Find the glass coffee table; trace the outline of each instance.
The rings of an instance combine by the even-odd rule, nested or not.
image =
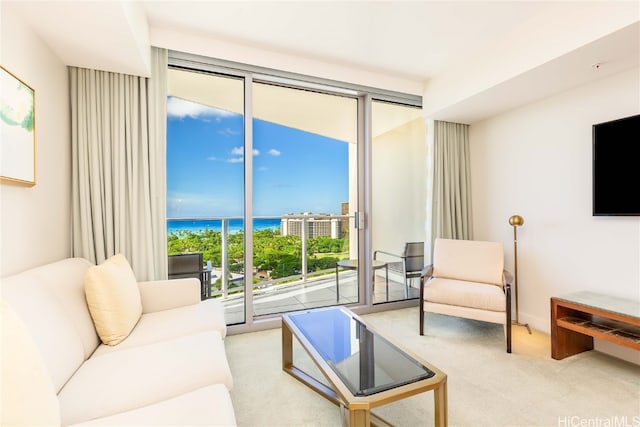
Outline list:
[[[349,426],[392,425],[371,412],[373,408],[430,390],[434,390],[434,414],[436,426],[447,426],[447,407],[446,374],[424,361],[402,349],[381,335],[351,311],[342,307],[332,307],[282,314],[282,358],[283,370],[341,408],[343,420]],[[295,337],[322,375],[311,375],[295,365],[293,346]]]

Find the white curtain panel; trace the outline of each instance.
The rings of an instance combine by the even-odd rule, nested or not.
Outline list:
[[[434,133],[433,137],[434,151],[434,172],[433,187],[431,247],[436,238],[465,239],[470,241],[473,237],[470,171],[470,157],[469,148],[468,125],[448,122],[434,121]]]
[[[95,263],[100,263],[114,254],[121,253],[129,260],[138,280],[149,280],[167,278],[165,157],[166,153],[166,106],[167,52],[163,49],[151,48],[151,77],[147,78],[94,70],[70,67],[72,135],[72,200],[73,204],[72,223],[72,255],[85,258]]]

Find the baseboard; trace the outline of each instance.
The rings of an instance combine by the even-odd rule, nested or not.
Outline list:
[[[606,354],[626,361],[640,366],[640,352],[636,350],[618,345],[610,342],[596,339],[594,341],[594,348],[595,350]]]

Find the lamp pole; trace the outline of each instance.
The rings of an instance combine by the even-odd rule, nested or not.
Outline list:
[[[524,220],[522,216],[518,215],[514,215],[509,218],[509,224],[513,226],[514,238],[514,283],[515,305],[515,320],[512,324],[526,327],[530,335],[532,333],[530,328],[528,324],[523,324],[519,322],[518,290],[518,274],[517,251],[517,227],[524,225]]]

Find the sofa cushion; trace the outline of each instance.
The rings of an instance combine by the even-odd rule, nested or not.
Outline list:
[[[26,327],[12,309],[3,301],[0,306],[1,348],[0,360],[1,364],[1,398],[0,425],[7,426],[25,426],[46,425],[51,426],[60,425],[60,410],[54,386],[40,353]]]
[[[505,295],[501,288],[489,284],[478,282],[471,282],[458,280],[439,278],[432,278],[425,284],[424,291],[424,300],[435,303],[466,307],[501,312],[506,311],[506,302]]]
[[[216,426],[236,426],[236,421],[234,411],[228,389],[222,384],[212,384],[167,400],[136,409],[74,425],[74,426],[144,426],[148,425],[161,426],[195,426],[199,425]]]
[[[125,257],[121,253],[111,257],[101,264],[89,268],[85,276],[85,290],[88,306],[98,334],[103,342],[108,345],[116,345],[129,335],[141,316],[142,308],[140,294],[134,273]]]
[[[130,335],[116,346],[101,345],[97,348],[92,357],[96,357],[100,355],[120,350],[176,338],[186,335],[208,331],[217,331],[224,338],[226,334],[226,325],[224,317],[224,308],[218,300],[210,299],[195,304],[156,312],[143,314]]]
[[[501,242],[494,242],[448,239],[436,239],[434,244],[433,265],[433,276],[436,277],[494,284],[500,286],[502,285],[502,277],[504,266],[504,259],[503,246]]]
[[[224,342],[218,332],[210,331],[147,345],[130,348],[91,358],[85,362],[58,395],[60,402],[63,425],[78,423],[136,409],[163,401],[214,383],[221,383],[231,388],[233,383],[224,348]]]

